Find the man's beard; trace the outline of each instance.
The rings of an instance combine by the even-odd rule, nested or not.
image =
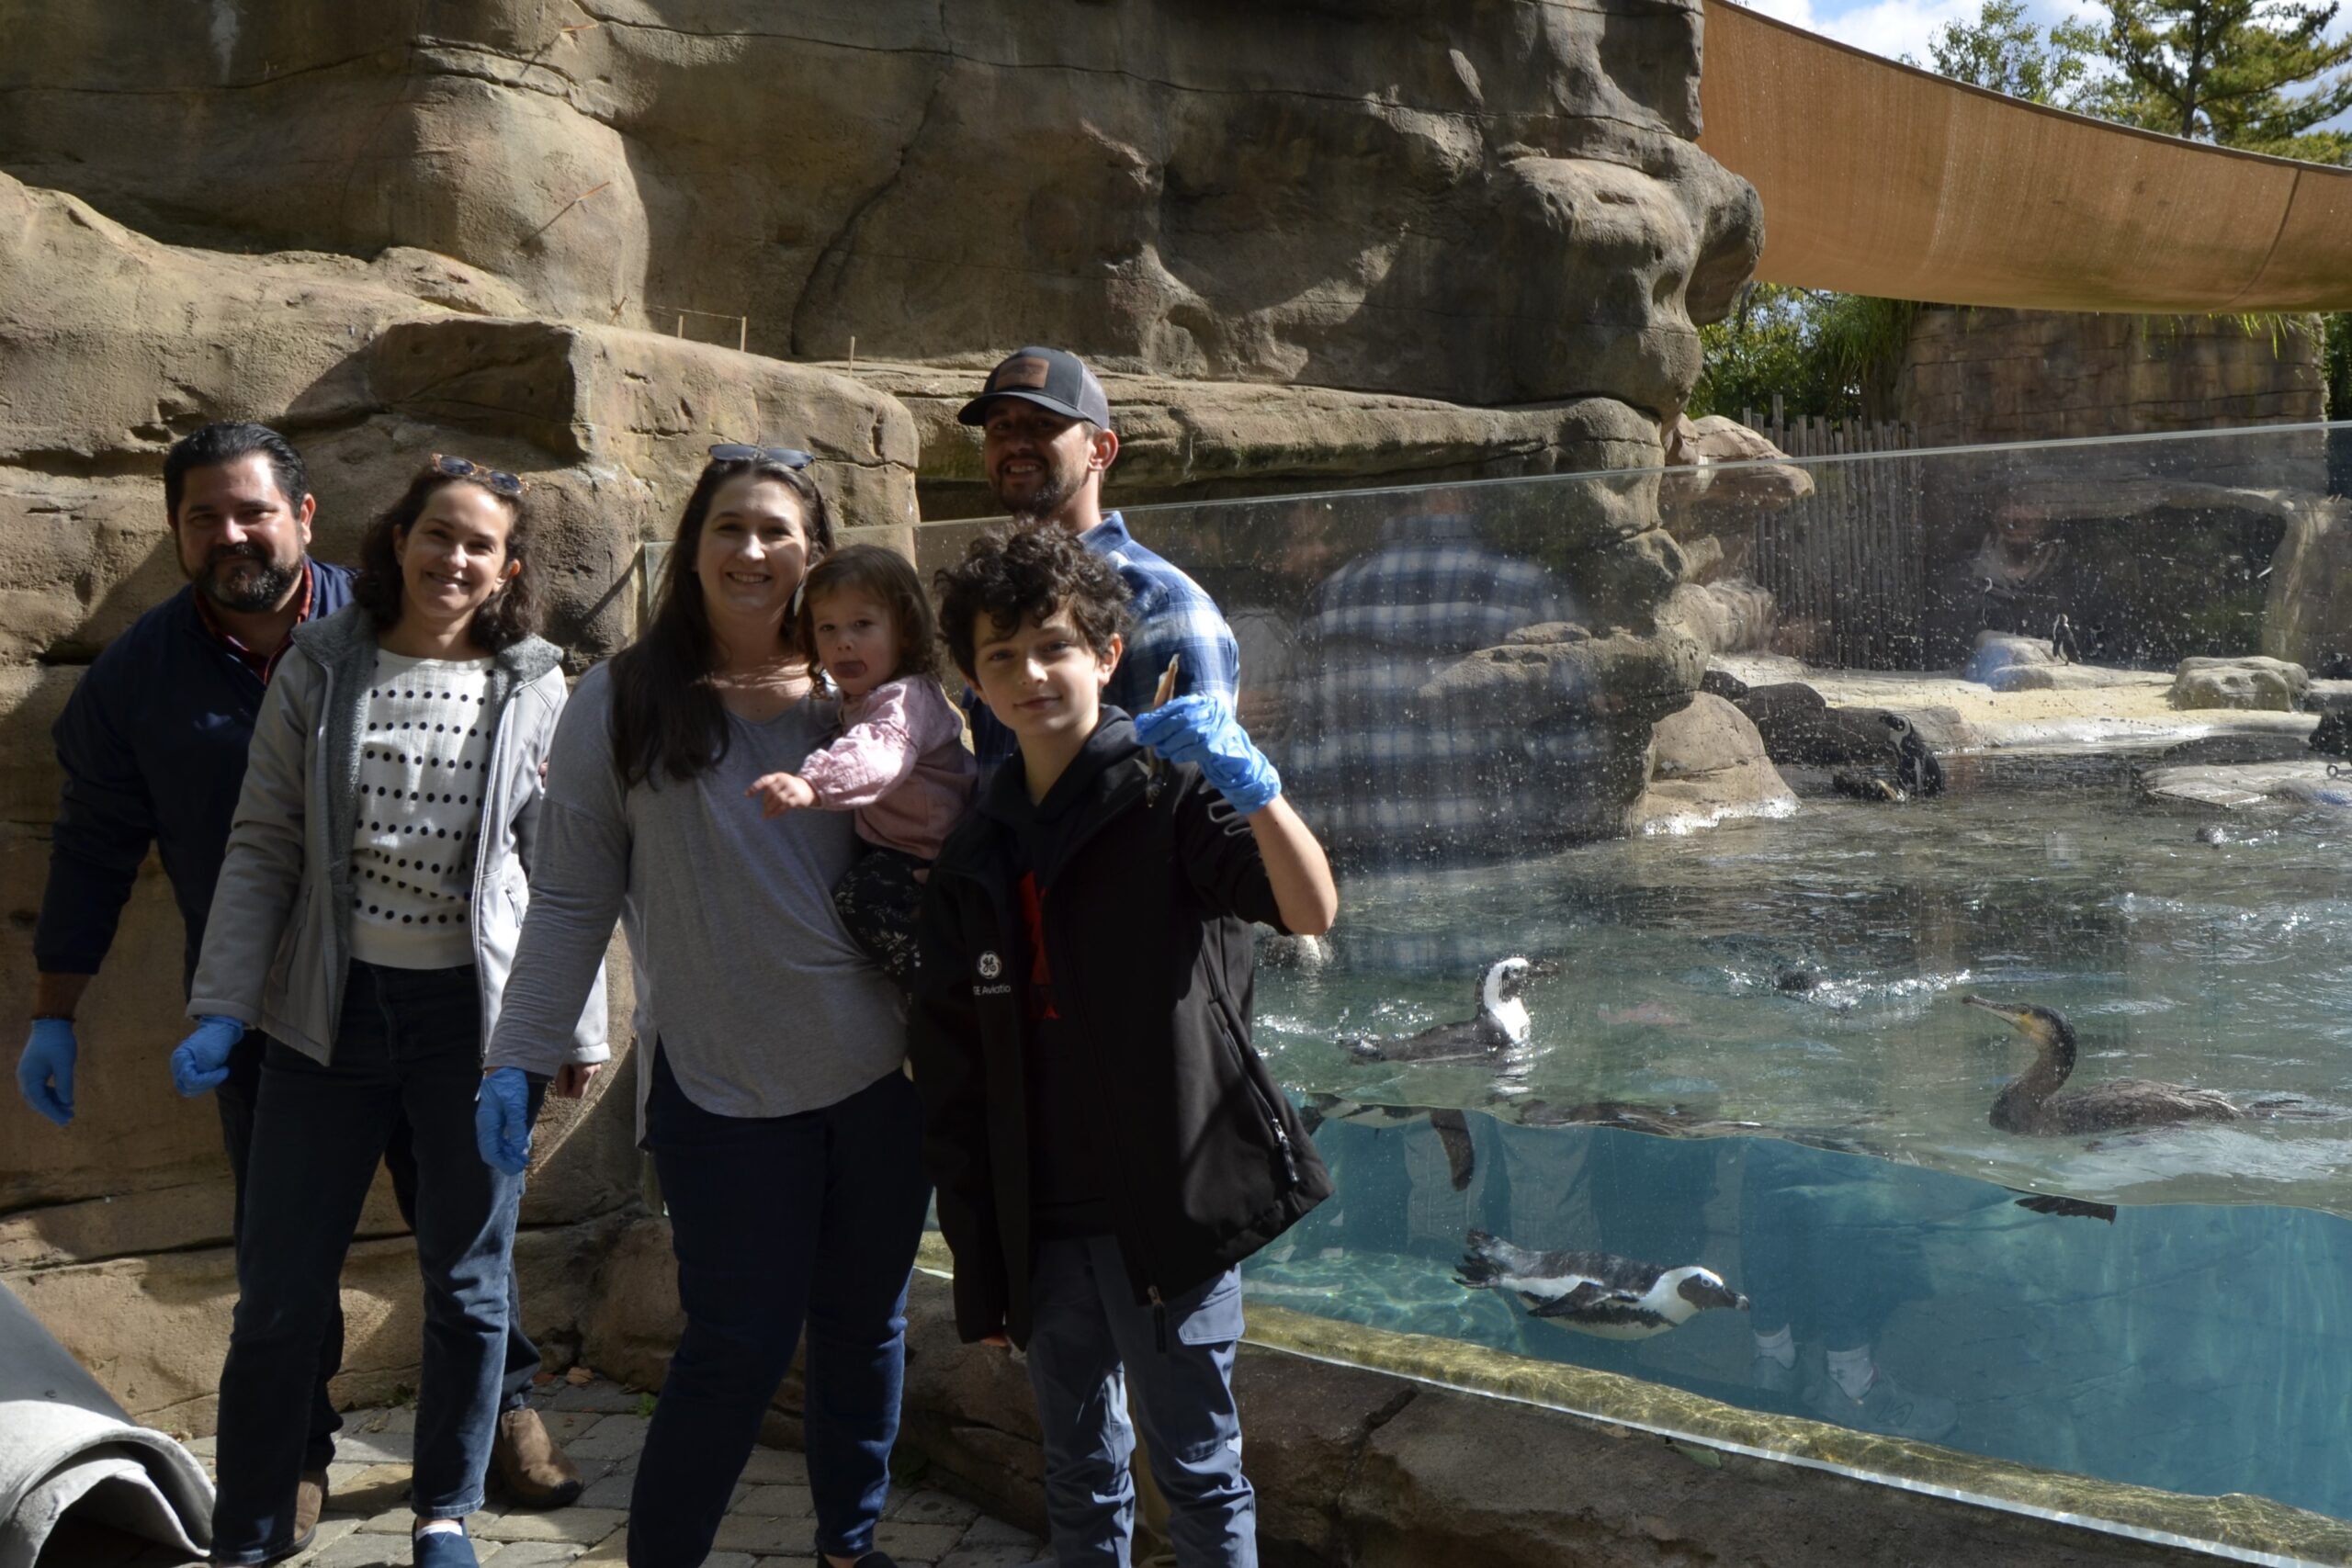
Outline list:
[[[999,504],[1004,505],[1015,523],[1029,524],[1046,520],[1061,509],[1084,483],[1085,474],[1082,470],[1075,476],[1065,474],[1048,464],[1037,488],[1030,496],[1017,503],[1011,501],[992,484],[991,491]]]
[[[300,565],[280,566],[257,547],[248,545],[220,546],[210,552],[201,571],[192,577],[199,592],[215,605],[233,613],[256,613],[276,608],[292,588],[300,576]],[[220,568],[235,560],[252,562],[254,569],[240,573],[233,581],[223,583]]]

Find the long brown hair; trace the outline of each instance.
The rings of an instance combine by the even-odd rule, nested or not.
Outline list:
[[[890,615],[898,645],[890,680],[937,675],[936,622],[918,573],[905,557],[884,547],[862,544],[841,547],[809,569],[802,582],[796,633],[801,651],[812,665],[819,662],[815,643],[816,605],[820,598],[848,590],[861,590],[872,595]]]
[[[724,759],[729,743],[724,708],[708,678],[716,669],[717,649],[695,564],[706,522],[719,487],[739,477],[752,476],[783,483],[800,502],[811,570],[833,549],[832,524],[822,492],[807,472],[763,457],[710,461],[685,503],[657,586],[650,621],[636,641],[611,660],[611,729],[616,766],[625,788],[663,775],[683,783]],[[787,646],[797,640],[787,627]]]
[[[475,611],[467,635],[484,652],[494,654],[537,632],[540,621],[537,578],[530,566],[531,513],[521,496],[504,495],[470,479],[430,467],[416,476],[400,498],[370,523],[360,542],[351,597],[367,611],[379,635],[399,623],[405,589],[395,544],[413,529],[434,494],[452,486],[470,483],[505,508],[511,519],[504,557],[521,568]]]

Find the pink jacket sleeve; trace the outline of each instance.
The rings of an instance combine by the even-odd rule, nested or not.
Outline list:
[[[926,712],[910,691],[910,682],[898,680],[876,688],[856,705],[854,716],[840,738],[808,756],[799,771],[825,809],[855,809],[874,804],[910,774],[925,747]]]

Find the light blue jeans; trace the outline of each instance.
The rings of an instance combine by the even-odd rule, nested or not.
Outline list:
[[[1035,1316],[1026,1357],[1044,1435],[1046,1497],[1054,1561],[1063,1567],[1129,1563],[1136,1495],[1128,1467],[1139,1423],[1154,1478],[1170,1506],[1170,1533],[1182,1568],[1256,1568],[1254,1491],[1241,1471],[1241,1429],[1230,1382],[1243,1321],[1240,1279],[1232,1269],[1165,1303],[1164,1326],[1151,1306],[1136,1303],[1115,1238],[1040,1241],[1032,1286]],[[1126,1413],[1132,1389],[1135,1423]]]

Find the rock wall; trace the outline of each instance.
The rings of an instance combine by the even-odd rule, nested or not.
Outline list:
[[[778,357],[876,356],[979,363],[1021,342],[1050,341],[1126,367],[1188,377],[1380,389],[1487,405],[1610,395],[1659,417],[1679,409],[1699,366],[1694,323],[1720,316],[1761,246],[1755,193],[1696,149],[1702,9],[1698,3],[1385,0],[1338,9],[1315,0],[1155,0],[1111,6],[1071,0],[877,0],[777,8],[751,0],[606,0],[552,9],[530,0],[430,10],[229,0],[157,9],[11,0],[0,6],[0,167],[164,237],[225,249],[427,250],[505,279],[530,314],[600,323],[670,325],[679,308],[742,319],[748,347]]]
[[[637,544],[666,534],[709,441],[766,427],[802,431],[828,490],[858,522],[903,524],[913,517],[914,425],[898,403],[831,374],[627,329],[475,316],[447,302],[501,301],[500,285],[447,259],[393,254],[366,265],[322,254],[235,257],[153,243],[62,195],[0,179],[0,896],[9,919],[0,954],[0,1015],[13,1057],[31,1000],[30,935],[41,897],[59,783],[47,732],[89,657],[181,581],[161,508],[158,464],[168,440],[208,417],[264,417],[303,447],[321,502],[314,547],[326,558],[349,560],[359,530],[429,452],[458,452],[525,475],[555,545],[554,633],[582,660],[611,650],[626,633]],[[9,1095],[0,1109],[0,1272],[132,1410],[204,1421],[227,1301],[230,1187],[212,1105],[175,1095],[164,1060],[183,1032],[179,920],[152,858],[81,1016],[76,1122],[56,1130]],[[564,1233],[634,1201],[638,1181],[626,1064],[575,1118],[560,1106],[534,1177],[526,1223]],[[353,1397],[415,1380],[413,1321],[354,1362]],[[354,1313],[371,1325],[413,1295],[398,1269],[354,1274]],[[377,1192],[361,1235],[388,1238],[402,1228],[387,1190]],[[134,1291],[104,1312],[88,1292]],[[549,1325],[578,1316],[551,1301]]]
[[[2265,330],[2250,333],[2233,319],[1939,308],[1917,317],[1896,384],[1896,417],[1918,430],[1918,445],[1928,447],[2316,422],[2324,418],[2324,379],[2317,318],[2301,318],[2275,339]]]

